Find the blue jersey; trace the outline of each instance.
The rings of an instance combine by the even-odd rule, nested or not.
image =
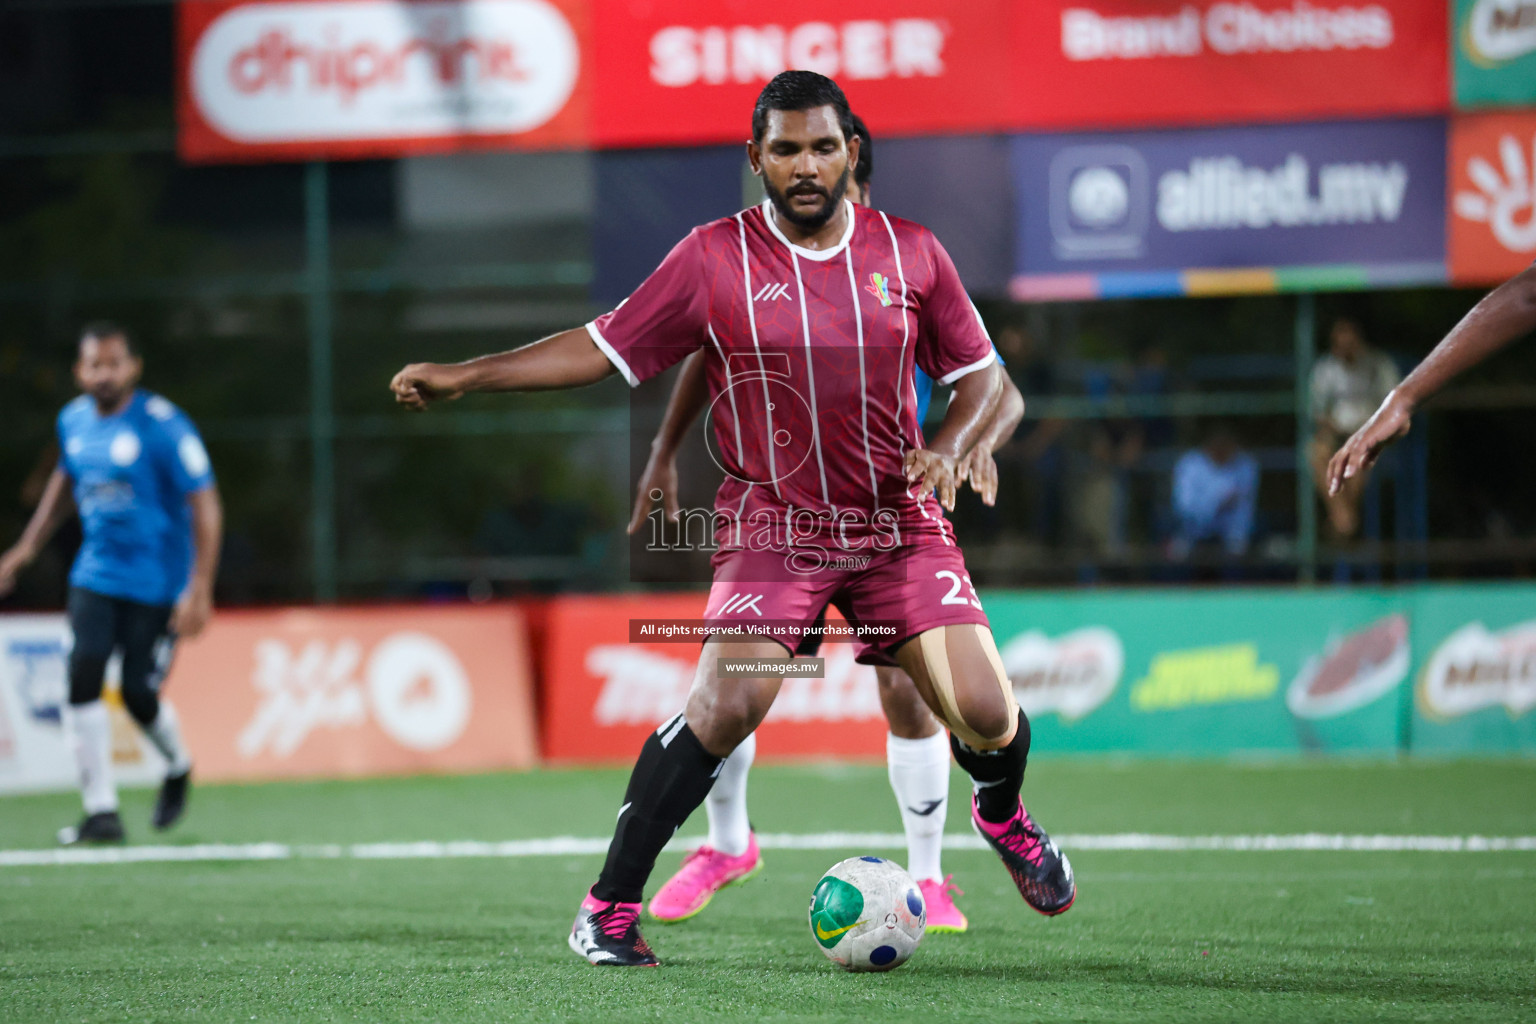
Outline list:
[[[916,402],[917,416],[919,424],[926,422],[928,411],[932,396],[934,380],[914,364],[913,370],[914,376],[914,389],[916,396]],[[997,362],[1001,365],[1005,365],[999,353]],[[994,343],[993,350],[996,355],[996,348]]]
[[[189,581],[193,548],[188,496],[214,484],[208,456],[195,426],[184,413],[163,397],[139,390],[120,413],[103,417],[90,396],[81,396],[61,410],[57,424],[62,469],[70,476],[84,538],[70,576],[70,584],[105,595],[151,605],[173,605]]]

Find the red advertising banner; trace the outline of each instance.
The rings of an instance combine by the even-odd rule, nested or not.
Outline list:
[[[546,606],[541,664],[543,756],[550,762],[631,762],[650,731],[682,709],[702,650],[697,642],[632,642],[632,623],[672,620],[697,620],[703,615],[706,593],[671,595],[628,595],[559,598]],[[787,678],[767,719],[757,731],[760,757],[882,757],[888,728],[880,708],[873,669],[855,664],[852,644],[827,642],[820,653],[826,660],[824,678]]]
[[[873,131],[881,135],[954,134],[1016,130],[1177,125],[1440,113],[1450,105],[1445,5],[1417,0],[1385,0],[1359,5],[1339,0],[974,0],[850,0],[833,8],[806,0],[786,0],[773,8],[730,0],[185,0],[178,5],[180,151],[190,161],[344,158],[481,148],[611,147],[713,144],[747,139],[752,104],[763,84],[785,68],[813,69],[836,78]]]
[[[1350,0],[1198,0],[1038,0],[1014,5],[1013,47],[1018,76],[1015,127],[1086,128],[1254,122],[1443,112],[1450,105],[1446,6],[1424,0],[1380,0],[1362,5]]]
[[[789,0],[770,6],[736,0],[709,2],[702,0],[605,0],[594,8],[594,140],[601,146],[667,145],[743,141],[750,136],[750,112],[763,85],[784,69],[809,69],[835,78],[875,134],[945,134],[1005,128],[1012,96],[1008,36],[1001,30],[1020,6],[1007,0],[971,0],[963,4],[929,0],[852,0],[831,6],[811,0]]]
[[[588,144],[587,0],[421,0],[184,0],[178,6],[178,149],[183,159],[199,162],[372,157],[466,149],[576,147]]]
[[[475,771],[533,767],[537,753],[529,652],[521,613],[510,606],[479,608],[308,609],[220,612],[205,635],[181,645],[166,688],[179,713],[201,778],[211,781],[305,777],[344,777],[423,772]]]
[[[1456,283],[1468,285],[1498,284],[1536,261],[1536,111],[1456,116],[1451,123],[1449,153],[1448,253],[1451,277]]]

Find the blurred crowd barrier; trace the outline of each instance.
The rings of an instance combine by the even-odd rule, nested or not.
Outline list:
[[[1212,590],[1169,601],[1160,592],[983,592],[1005,667],[1033,724],[1035,748],[1044,751],[1170,756],[1235,754],[1536,755],[1536,587],[1521,585],[1425,585],[1376,590]],[[682,707],[697,661],[697,642],[685,632],[703,613],[704,593],[564,597],[472,607],[393,607],[230,612],[181,650],[167,683],[206,781],[233,781],[516,769],[543,764],[625,764],[650,730]],[[75,779],[60,723],[69,635],[62,615],[0,617],[0,792],[70,788]],[[885,732],[871,667],[856,664],[854,644],[828,641],[820,676],[789,677],[758,738],[763,757],[872,758],[883,756]],[[115,756],[123,783],[154,783],[164,768],[119,707],[115,710]]]

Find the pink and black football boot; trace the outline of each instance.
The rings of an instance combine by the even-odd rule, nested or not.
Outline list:
[[[640,903],[621,903],[598,900],[589,892],[581,905],[567,941],[571,949],[594,965],[652,967],[660,965],[651,948],[642,936],[639,926]]]
[[[1020,800],[1017,812],[1007,822],[996,824],[981,819],[973,796],[971,811],[973,827],[1000,857],[1026,902],[1041,914],[1052,916],[1063,913],[1073,905],[1076,893],[1072,869],[1067,858],[1043,830],[1034,823]]]

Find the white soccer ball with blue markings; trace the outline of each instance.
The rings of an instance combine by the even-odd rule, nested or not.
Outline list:
[[[918,947],[926,928],[926,906],[917,884],[899,864],[872,855],[846,859],[833,866],[818,882],[813,893],[808,917],[814,941],[827,957],[850,972],[888,971],[904,963]]]

